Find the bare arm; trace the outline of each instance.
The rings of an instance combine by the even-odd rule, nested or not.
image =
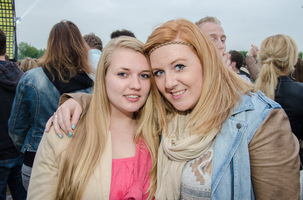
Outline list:
[[[256,80],[259,74],[259,70],[256,59],[257,58],[257,54],[259,50],[257,46],[255,45],[251,45],[251,47],[249,51],[247,52],[245,60],[247,66],[248,72],[249,70],[250,75],[254,82]]]

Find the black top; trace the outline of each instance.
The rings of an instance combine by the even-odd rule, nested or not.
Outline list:
[[[15,95],[17,85],[23,73],[17,65],[9,61],[0,61],[0,160],[13,159],[19,156],[20,154],[15,147],[11,139],[8,134],[8,120],[10,116],[12,105]]]
[[[303,83],[293,81],[292,79],[287,76],[279,76],[278,81],[277,88],[275,92],[275,101],[279,103],[285,111],[289,119],[293,133],[300,139],[303,139]]]

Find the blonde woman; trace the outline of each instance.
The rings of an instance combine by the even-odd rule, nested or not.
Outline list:
[[[146,58],[143,53],[143,43],[132,37],[120,37],[110,41],[103,51],[96,74],[96,82],[89,107],[85,110],[74,132],[72,141],[66,137],[60,139],[54,133],[44,134],[35,159],[32,176],[30,182],[28,199],[74,199],[152,199],[156,188],[156,158],[159,141],[154,119],[153,104],[149,66]],[[54,132],[53,127],[49,132]]]
[[[298,51],[296,43],[290,36],[282,34],[274,35],[267,38],[262,42],[258,56],[258,60],[260,71],[259,77],[256,81],[255,86],[256,90],[261,90],[271,99],[279,103],[285,111],[289,119],[293,133],[294,133],[301,142],[303,138],[303,83],[293,81],[290,77],[294,70],[294,67],[298,59]],[[301,167],[303,158],[301,154]]]
[[[20,64],[20,69],[24,72],[29,71],[27,70],[33,69],[38,67],[37,60],[38,59],[29,58],[31,57],[27,57],[23,59]]]

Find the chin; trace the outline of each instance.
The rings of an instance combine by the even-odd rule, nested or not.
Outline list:
[[[186,111],[190,109],[190,107],[185,105],[178,105],[174,106],[175,109],[179,111]]]

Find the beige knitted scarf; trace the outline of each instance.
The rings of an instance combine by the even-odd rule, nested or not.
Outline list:
[[[178,113],[168,124],[168,134],[163,134],[162,140],[159,149],[158,157],[157,180],[157,190],[155,196],[157,200],[178,199],[180,198],[181,178],[181,174],[184,166],[186,162],[194,159],[202,155],[209,147],[213,142],[218,130],[212,130],[206,134],[191,134],[189,125],[190,114],[182,115]]]

